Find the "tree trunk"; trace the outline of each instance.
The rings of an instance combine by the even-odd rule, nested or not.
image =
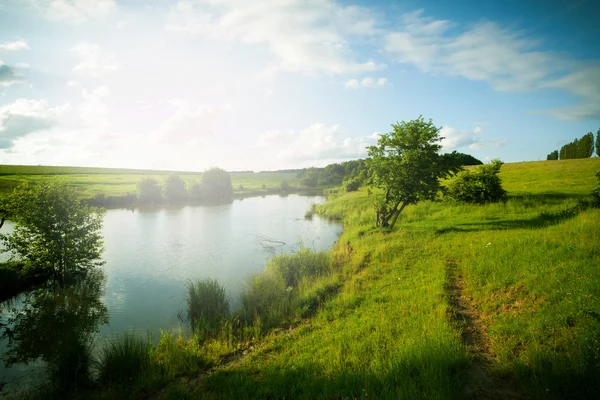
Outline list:
[[[390,226],[390,228],[392,228],[394,227],[398,217],[403,210],[406,206],[408,204],[404,203],[403,203],[400,209],[396,210]]]

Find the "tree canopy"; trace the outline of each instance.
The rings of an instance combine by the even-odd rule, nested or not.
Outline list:
[[[156,179],[147,177],[140,181],[137,185],[138,198],[141,203],[161,203],[163,200],[162,189],[159,183]]]
[[[204,199],[210,202],[216,202],[220,203],[225,202],[230,202],[233,197],[233,190],[230,173],[220,168],[211,168],[203,173],[201,186],[202,190],[202,195]]]
[[[376,215],[376,225],[384,227],[393,227],[402,211],[407,205],[414,204],[421,200],[434,199],[440,188],[440,179],[460,169],[439,154],[441,147],[439,143],[442,139],[439,134],[441,128],[436,127],[431,120],[425,121],[421,115],[417,120],[392,124],[393,132],[381,135],[377,145],[369,147],[367,163],[369,170],[369,178],[372,186],[381,190],[373,192]]]
[[[79,201],[74,190],[64,182],[56,179],[52,179],[34,184],[22,183],[7,197],[5,206],[15,226],[12,234],[1,234],[0,238],[7,251],[13,252],[14,256],[24,261],[27,267],[51,272],[55,282],[59,278],[64,281],[65,274],[86,269],[104,264],[100,259],[103,250],[102,227],[102,212]]]

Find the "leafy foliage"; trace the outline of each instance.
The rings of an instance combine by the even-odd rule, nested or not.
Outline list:
[[[474,170],[466,170],[459,173],[449,184],[447,190],[447,194],[453,199],[457,201],[476,204],[483,204],[492,202],[505,201],[507,197],[507,193],[502,187],[502,183],[499,174],[503,163],[499,160],[494,160],[489,164],[480,166]]]
[[[591,131],[580,138],[573,141],[561,147],[559,155],[561,160],[568,159],[588,158],[593,155],[594,145],[594,137]]]
[[[439,155],[441,138],[439,134],[440,128],[435,127],[430,119],[427,123],[422,116],[415,120],[392,125],[393,132],[381,135],[376,146],[371,146],[368,150],[369,158],[367,162],[371,184],[380,190],[373,193],[376,215],[376,226],[393,227],[399,215],[407,205],[415,204],[421,200],[434,199],[440,187],[440,179],[459,169]]]
[[[159,183],[156,179],[152,178],[143,178],[137,185],[137,189],[139,201],[143,203],[161,203],[163,200],[162,189]]]
[[[600,157],[600,129],[599,129],[596,134],[595,149],[595,151],[597,156]]]
[[[170,203],[175,203],[185,201],[188,197],[188,195],[184,181],[177,175],[172,174],[168,176],[165,182],[164,192],[166,200]]]
[[[460,166],[479,165],[483,164],[483,162],[476,158],[468,154],[457,152],[456,150],[451,153],[444,154],[444,157],[450,162],[456,165]]]
[[[6,249],[25,262],[26,268],[51,272],[54,279],[64,278],[67,273],[79,271],[104,264],[100,259],[103,249],[103,240],[101,234],[103,213],[97,209],[80,203],[74,190],[63,181],[52,179],[34,185],[25,183],[16,188],[6,201],[6,208],[15,224],[13,234],[1,234],[0,238]]]
[[[230,174],[221,168],[211,168],[203,173],[201,187],[202,197],[209,202],[218,202],[216,203],[230,202],[233,197],[233,189]]]
[[[593,190],[591,194],[592,194],[594,201],[594,206],[599,207],[600,207],[600,171],[599,169],[596,173],[596,177],[598,182],[598,186]]]
[[[547,160],[558,160],[559,158],[558,150],[555,150],[553,151],[547,155]]]

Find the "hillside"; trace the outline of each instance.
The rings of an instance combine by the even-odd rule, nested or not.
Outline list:
[[[181,398],[405,398],[409,399],[492,398],[595,398],[600,391],[600,316],[600,209],[577,210],[577,198],[594,188],[593,173],[600,168],[599,159],[506,164],[501,173],[511,197],[507,203],[478,206],[426,202],[406,209],[393,232],[374,228],[374,214],[366,191],[332,195],[317,211],[323,215],[343,220],[345,229],[330,257],[337,270],[326,280],[337,279],[343,284],[337,295],[323,304],[314,317],[300,321],[293,329],[268,334],[252,352],[195,379],[174,382],[161,394]]]

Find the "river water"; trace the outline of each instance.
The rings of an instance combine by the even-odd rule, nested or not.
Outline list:
[[[105,213],[103,230],[105,250],[103,256],[106,263],[103,267],[105,283],[97,292],[100,302],[91,304],[95,307],[105,307],[105,318],[92,321],[98,327],[97,344],[112,336],[133,331],[145,333],[150,332],[158,338],[160,329],[167,330],[183,328],[177,313],[184,310],[185,285],[188,281],[207,277],[217,279],[225,286],[234,306],[245,282],[254,274],[263,270],[269,257],[286,252],[293,252],[302,246],[324,251],[333,245],[342,229],[340,225],[315,216],[311,219],[304,219],[304,215],[313,203],[323,203],[325,197],[290,195],[247,198],[226,205],[159,208],[112,209]],[[28,365],[16,364],[9,368],[0,364],[0,382],[7,382],[5,390],[23,385],[40,373],[42,363],[34,361]],[[22,294],[10,306],[0,310],[0,323],[5,322],[14,310],[19,308],[26,296]],[[0,339],[0,358],[5,359],[9,349],[7,339]],[[76,296],[83,298],[98,288],[94,287]],[[6,233],[12,229],[8,223],[2,230]],[[61,335],[47,340],[60,341]],[[86,319],[82,327],[92,323]],[[61,329],[57,326],[47,329]]]

